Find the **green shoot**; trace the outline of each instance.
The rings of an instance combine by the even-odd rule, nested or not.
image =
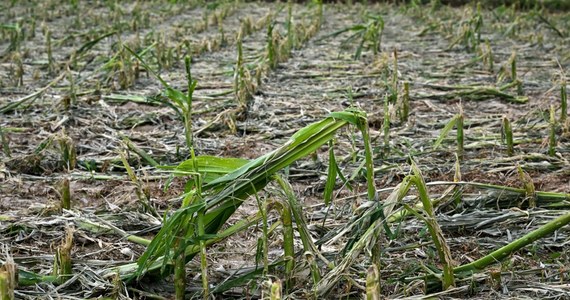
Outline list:
[[[384,117],[382,126],[383,130],[383,137],[384,145],[383,154],[386,158],[389,154],[390,150],[390,121],[391,123],[390,116],[390,107],[389,103],[390,99],[387,95],[384,100]]]
[[[497,82],[501,82],[510,77],[511,83],[507,86],[512,87],[513,85],[517,87],[517,94],[520,96],[524,94],[522,87],[522,81],[518,80],[517,69],[517,54],[514,50],[509,58],[502,66],[497,77]],[[503,89],[505,88],[500,88]]]
[[[486,39],[485,44],[485,49],[483,55],[483,61],[484,65],[487,65],[487,68],[490,73],[494,72],[494,58],[492,50],[492,48],[488,39]]]
[[[554,105],[551,105],[550,109],[549,130],[549,141],[548,154],[551,156],[555,156],[556,152],[556,147],[557,143],[556,134],[557,122],[555,116],[555,109]]]
[[[14,80],[14,84],[16,87],[20,87],[24,85],[23,79],[24,75],[24,71],[23,60],[20,53],[15,51],[12,55],[12,60],[15,65],[11,70],[11,76]]]
[[[218,15],[217,13],[217,18],[218,30],[220,38],[220,46],[222,47],[226,45],[226,40],[224,32],[223,22],[223,18],[226,16],[221,13],[219,13]]]
[[[134,171],[128,162],[127,154],[123,152],[120,152],[120,159],[123,165],[126,170],[128,177],[135,186],[136,187],[135,192],[140,203],[143,207],[146,212],[149,212],[158,217],[160,216],[155,209],[151,206],[150,201],[150,196],[148,188],[144,187],[143,185],[136,175]]]
[[[242,45],[242,36],[243,35],[239,34],[236,41],[237,45],[237,53],[236,64],[234,70],[234,93],[236,100],[238,104],[239,110],[247,110],[248,104],[253,98],[253,93],[254,87],[252,82],[251,84],[251,76],[248,71],[244,64]]]
[[[47,51],[46,49],[47,54],[48,64],[48,70],[49,74],[53,74],[55,72],[54,61],[52,51],[51,32],[50,30],[46,28],[46,33],[45,31],[46,39],[46,45]]]
[[[428,193],[424,179],[419,169],[413,161],[411,167],[414,174],[407,177],[410,183],[416,186],[426,216],[421,217],[426,223],[434,244],[440,258],[440,262],[443,266],[443,289],[446,290],[455,285],[455,278],[453,272],[453,259],[452,259],[449,247],[446,242],[442,232],[436,220],[432,203]],[[406,182],[406,177],[403,181]],[[413,214],[415,211],[411,210]]]
[[[409,117],[410,105],[409,86],[409,82],[405,81],[407,82],[404,82],[404,92],[401,98],[401,104],[400,102],[398,113],[399,111],[400,121],[403,123],[407,122]]]
[[[456,125],[457,137],[456,135],[457,145],[457,152],[456,152],[459,159],[459,160],[463,160],[464,148],[464,115],[462,106],[459,107],[460,111],[457,118]]]
[[[352,34],[342,42],[341,46],[343,47],[354,44],[358,39],[357,46],[352,59],[359,60],[366,45],[372,49],[374,55],[378,54],[381,50],[381,39],[384,28],[384,19],[379,15],[376,16],[370,15],[366,17],[367,22],[365,23],[355,25],[339,30],[321,38],[321,40],[338,36],[346,32],[351,32]]]
[[[271,69],[273,69],[277,67],[278,61],[276,45],[275,44],[276,40],[274,37],[273,30],[275,25],[273,21],[268,24],[267,30],[266,43],[267,41],[266,50],[266,58]]]
[[[390,103],[395,104],[397,103],[398,95],[398,55],[397,50],[394,50],[393,55],[393,63],[392,80],[390,88],[390,94],[391,92],[390,99]]]
[[[288,5],[288,13],[286,26],[287,32],[287,51],[289,52],[296,47],[295,42],[295,34],[293,22],[292,20],[293,16],[292,10],[293,8],[293,1],[289,0]]]
[[[328,173],[324,191],[324,201],[326,206],[329,206],[332,200],[334,188],[336,183],[337,173],[338,167],[336,163],[336,159],[334,153],[334,140],[329,141],[329,162]]]
[[[164,93],[168,100],[161,98],[154,100],[165,105],[173,109],[182,120],[185,128],[186,145],[189,150],[193,148],[192,127],[192,110],[193,94],[197,84],[197,81],[192,78],[190,70],[190,57],[185,57],[185,63],[188,86],[188,90],[187,94],[173,88],[157,73],[136,53],[125,45],[123,47],[135,57],[147,71],[149,71],[154,77],[158,79],[165,89]]]
[[[187,81],[187,92],[185,105],[181,107],[184,114],[184,122],[186,142],[187,147],[193,152],[193,142],[192,119],[192,110],[193,94],[197,85],[197,81],[192,78],[191,69],[191,60],[189,56],[186,56],[184,62],[185,60],[185,66]]]
[[[561,112],[559,121],[561,125],[566,123],[568,112],[567,93],[566,82],[562,82],[561,87]]]
[[[285,201],[279,201],[279,212],[283,229],[283,247],[285,263],[285,275],[287,279],[286,282],[286,290],[292,287],[294,283],[295,254],[294,245],[294,240],[293,215],[289,204]]]
[[[267,219],[267,214],[268,210],[266,201],[262,201],[258,194],[256,192],[254,195],[256,199],[259,212],[262,218],[262,224],[261,228],[262,232],[262,237],[258,238],[257,245],[256,261],[256,265],[258,265],[258,261],[261,260],[263,264],[262,276],[267,277],[269,270],[269,257],[268,259],[269,251],[269,237],[268,239],[269,231],[269,227]]]
[[[312,0],[312,4],[317,6],[316,16],[314,20],[315,20],[317,26],[316,27],[318,30],[321,26],[323,21],[323,0]]]
[[[501,133],[502,142],[507,145],[507,155],[511,157],[514,153],[513,134],[510,120],[505,116],[504,116],[502,120]]]
[[[436,150],[441,144],[450,131],[456,126],[457,131],[456,135],[457,143],[457,153],[459,158],[462,159],[463,153],[463,145],[464,141],[463,128],[464,119],[463,112],[462,108],[460,108],[460,113],[455,115],[445,126],[442,130],[438,138],[434,143],[434,150]]]

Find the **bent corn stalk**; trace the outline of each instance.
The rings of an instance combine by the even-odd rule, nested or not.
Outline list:
[[[300,130],[290,138],[290,140],[279,148],[242,166],[230,173],[205,184],[202,189],[206,201],[187,206],[176,211],[167,219],[162,228],[152,241],[145,252],[136,264],[130,264],[106,270],[100,275],[104,276],[118,272],[123,279],[143,276],[149,271],[155,271],[159,269],[163,275],[170,272],[173,259],[178,253],[172,250],[177,238],[176,233],[180,232],[184,226],[195,226],[184,221],[201,210],[205,209],[204,222],[204,236],[186,240],[186,257],[189,261],[197,253],[193,250],[198,244],[198,240],[216,237],[219,230],[247,197],[261,190],[272,180],[275,173],[299,159],[308,155],[333,138],[337,130],[349,124],[354,124],[361,128],[361,124],[366,124],[366,116],[364,112],[353,110],[332,113],[326,118],[319,122],[314,123]]]

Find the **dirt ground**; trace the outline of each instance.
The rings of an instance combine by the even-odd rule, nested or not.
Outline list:
[[[188,158],[183,124],[170,106],[158,102],[164,87],[123,45],[138,52],[174,88],[187,91],[184,56],[192,55],[192,77],[198,81],[192,104],[195,154],[253,159],[279,147],[302,127],[325,118],[329,113],[355,107],[367,113],[374,156],[375,182],[381,202],[411,172],[409,161],[413,158],[429,187],[430,196],[447,204],[436,207],[436,215],[456,265],[468,264],[570,211],[570,122],[561,115],[561,86],[566,86],[570,59],[570,12],[506,7],[482,8],[479,30],[476,5],[456,6],[324,3],[320,23],[317,4],[295,3],[291,8],[296,48],[278,55],[276,68],[264,68],[268,51],[268,26],[274,24],[273,38],[281,47],[287,39],[288,7],[287,3],[220,1],[204,4],[157,1],[130,2],[110,1],[18,1],[0,4],[0,118],[2,149],[0,156],[0,263],[12,256],[20,269],[48,276],[52,272],[55,250],[62,242],[67,228],[73,228],[73,278],[64,284],[42,283],[16,288],[17,299],[77,299],[109,297],[116,299],[173,299],[172,277],[120,284],[101,276],[103,270],[134,262],[146,249],[117,232],[152,238],[160,228],[164,216],[179,207],[187,177],[171,178],[169,171],[155,167],[136,151],[140,150],[164,166],[174,166]],[[337,265],[344,257],[341,251],[349,237],[328,241],[330,235],[348,225],[367,200],[362,137],[355,128],[340,131],[334,145],[339,167],[352,184],[350,190],[338,179],[332,203],[326,207],[323,198],[329,163],[328,146],[290,166],[285,173],[301,203],[313,238],[322,254]],[[508,258],[457,282],[456,287],[430,296],[435,298],[570,299],[570,227],[566,226],[515,253]],[[382,297],[419,299],[435,291],[425,286],[423,276],[442,267],[423,221],[410,216],[399,224],[397,239],[379,238]],[[213,288],[256,267],[256,249],[262,233],[261,223],[208,248],[209,281]],[[371,253],[362,253],[321,298],[361,298]],[[295,240],[298,264],[293,287],[283,292],[288,299],[316,297],[300,239]],[[253,96],[243,105],[235,98],[235,76],[238,34],[248,23],[249,31],[243,35],[243,61],[251,77]],[[285,278],[281,268],[274,268],[266,278],[256,277],[212,298],[264,298],[265,282]],[[464,149],[457,178],[455,129],[451,130],[437,149],[433,145],[450,120],[460,113],[464,118]],[[376,54],[370,40],[364,40],[360,57],[354,57],[362,39],[350,37],[375,19],[365,16],[380,16],[384,24]],[[200,297],[200,265],[197,259],[188,263],[188,297]],[[446,191],[452,181],[496,185],[494,189],[469,184],[461,185],[461,203],[450,203]],[[280,226],[269,237],[269,258],[273,261],[283,257]],[[259,210],[255,198],[250,199],[231,217],[229,225],[253,215]],[[505,118],[511,121],[515,153],[509,155],[501,134]],[[66,180],[70,181],[71,209],[61,210],[61,185]],[[405,83],[409,84],[410,113],[406,121],[400,117]],[[537,191],[550,193],[525,194],[518,165]],[[280,194],[272,184],[259,197],[269,203]],[[128,177],[121,154],[137,175],[137,184]],[[73,166],[63,157],[69,147],[76,150]],[[418,201],[414,189],[403,201],[412,206]],[[385,137],[385,109],[390,116],[389,137]],[[385,98],[397,91],[397,101],[385,106]],[[280,221],[275,211],[268,218],[269,225]],[[324,277],[331,270],[324,264],[318,265]],[[529,197],[536,197],[536,207],[529,207]],[[148,207],[141,203],[141,190],[148,201]]]

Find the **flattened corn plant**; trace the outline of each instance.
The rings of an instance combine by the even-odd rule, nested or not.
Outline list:
[[[355,110],[347,110],[333,113],[323,120],[305,127],[292,136],[290,140],[279,148],[252,161],[234,159],[230,160],[212,157],[198,157],[181,163],[175,170],[180,174],[200,174],[204,184],[199,188],[192,189],[183,195],[185,199],[200,198],[204,201],[186,201],[189,203],[173,213],[165,222],[162,228],[152,241],[136,265],[126,265],[116,269],[108,270],[109,274],[117,272],[124,278],[141,277],[150,271],[160,270],[162,274],[172,272],[172,263],[181,252],[180,242],[184,245],[184,252],[188,261],[198,253],[200,240],[208,245],[234,233],[237,228],[245,229],[249,224],[242,223],[220,232],[220,230],[235,211],[248,197],[260,191],[275,178],[276,173],[299,159],[309,155],[321,146],[332,140],[338,130],[350,124],[355,125],[362,131],[365,145],[369,198],[374,197],[372,156],[365,113]],[[196,228],[203,228],[203,233],[199,234]],[[203,218],[197,218],[200,212],[204,213]],[[180,235],[185,237],[181,242]]]
[[[378,54],[381,50],[381,41],[385,22],[381,15],[367,15],[365,18],[365,23],[358,24],[341,29],[321,38],[321,40],[332,37],[336,37],[347,32],[351,33],[341,44],[343,48],[347,47],[356,43],[357,46],[353,55],[353,59],[358,60],[360,59],[363,51],[367,48],[371,49],[374,55]]]

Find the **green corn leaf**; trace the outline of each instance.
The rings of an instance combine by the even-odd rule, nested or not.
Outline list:
[[[183,117],[183,113],[178,106],[169,101],[162,95],[158,95],[156,96],[148,98],[149,102],[159,103],[171,108],[182,121]]]
[[[455,115],[445,126],[442,130],[438,138],[434,143],[434,150],[435,150],[440,146],[442,142],[448,134],[456,124],[459,115]]]
[[[116,34],[116,31],[113,31],[106,34],[104,34],[95,39],[85,43],[85,44],[82,45],[76,53],[78,55],[88,51],[98,43],[105,38],[113,35]]]
[[[197,156],[195,160],[196,168],[194,166],[194,160],[190,159],[183,162],[173,169],[174,174],[179,175],[185,175],[196,172],[200,173],[204,182],[208,183],[214,180],[232,172],[241,167],[249,162],[248,160],[237,158],[223,158],[212,156]]]
[[[142,58],[141,56],[134,51],[129,48],[128,46],[124,45],[123,46],[124,48],[139,60],[139,61],[147,71],[148,71],[156,78],[160,81],[164,88],[168,89],[170,87],[167,82],[162,79],[159,74],[154,71]]]
[[[328,174],[325,186],[324,197],[325,205],[328,206],[331,202],[334,189],[336,181],[338,167],[336,163],[335,155],[334,154],[333,142],[332,139],[329,143],[330,146],[329,151],[329,161]]]
[[[175,105],[180,108],[185,108],[185,104],[187,99],[187,95],[178,90],[174,89],[170,87],[166,87],[165,92],[166,96],[173,102],[177,104]]]

